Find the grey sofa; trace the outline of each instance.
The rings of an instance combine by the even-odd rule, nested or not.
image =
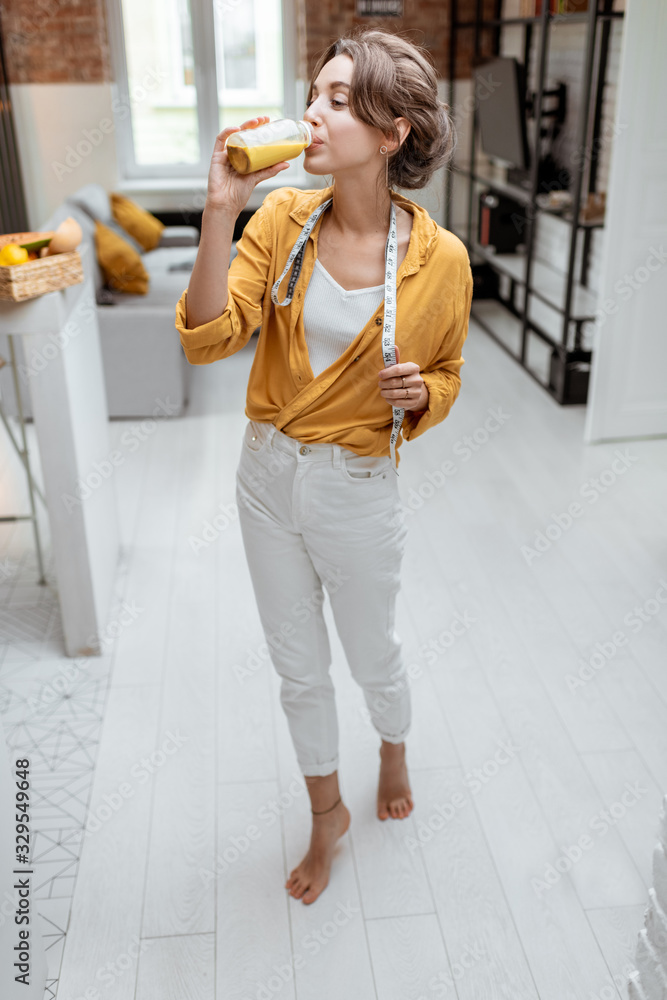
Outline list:
[[[127,237],[114,222],[107,193],[99,184],[89,184],[67,198],[41,227],[41,231],[53,231],[66,217],[73,216],[82,227],[84,241],[90,243],[90,252],[83,255],[85,280],[94,284],[109,413],[109,417],[134,418],[153,416],[160,400],[170,400],[170,415],[179,416],[187,404],[190,366],[186,359],[174,324],[176,303],[189,282],[191,269],[197,255],[199,231],[191,226],[167,227],[163,232],[160,245],[154,250],[142,253],[142,259],[150,277],[148,295],[134,295],[113,291],[105,294],[103,277],[97,263],[94,242],[95,218]],[[0,368],[0,395],[5,413],[14,416],[17,412],[10,365]],[[32,416],[28,387],[21,385],[25,416]],[[8,360],[9,350],[6,334],[0,330],[0,355]],[[21,338],[15,338],[18,365],[25,363]],[[106,297],[111,304],[99,304]]]

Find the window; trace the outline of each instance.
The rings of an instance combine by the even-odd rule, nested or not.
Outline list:
[[[261,114],[273,118],[295,115],[293,60],[288,55],[294,48],[289,32],[293,30],[292,0],[107,0],[111,43],[115,74],[113,109],[115,115],[120,173],[126,179],[207,176],[215,137],[222,128]]]
[[[244,119],[260,114],[269,114],[273,119],[283,114],[283,75],[281,46],[275,39],[281,39],[280,20],[280,5],[273,0],[243,0],[236,7],[225,14],[219,6],[215,6],[215,32],[218,87],[219,129],[240,122],[239,112]]]

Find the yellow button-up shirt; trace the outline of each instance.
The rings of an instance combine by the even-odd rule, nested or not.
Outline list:
[[[221,316],[189,330],[187,323],[187,289],[176,306],[176,325],[187,360],[196,366],[227,358],[245,346],[256,329],[261,326],[248,382],[245,414],[250,420],[271,422],[285,434],[303,442],[334,442],[361,455],[389,455],[393,406],[379,394],[378,373],[385,367],[382,352],[383,307],[382,303],[337,361],[315,377],[310,365],[302,320],[304,298],[316,257],[321,216],[307,240],[301,273],[290,306],[273,306],[270,289],[280,274],[307,218],[320,203],[332,196],[332,189],[302,190],[286,187],[270,192],[246,225],[228,272],[228,301]],[[406,410],[395,449],[398,466],[400,442],[420,435],[446,417],[460,390],[461,349],[467,335],[473,283],[466,246],[452,233],[437,225],[422,207],[393,191],[392,199],[414,217],[407,253],[397,272],[397,311],[395,341],[400,350],[400,363],[416,362],[429,392],[428,409],[419,412]],[[285,298],[289,274],[280,286],[279,299]]]

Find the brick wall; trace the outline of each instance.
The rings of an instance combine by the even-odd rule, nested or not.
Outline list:
[[[3,38],[10,84],[36,83],[99,83],[111,80],[110,62],[104,0],[0,0]]]
[[[430,51],[439,75],[444,78],[449,77],[449,53],[451,4],[440,0],[404,0],[404,17],[360,18],[356,16],[356,0],[300,0],[305,12],[306,42],[306,72],[301,74],[308,78],[318,56],[332,41],[359,25],[379,28],[406,35],[409,39],[423,45]],[[474,46],[474,31],[458,29],[456,78],[470,77]],[[476,0],[458,0],[458,18],[462,21],[475,21]],[[492,34],[488,29],[482,32],[481,54],[485,58],[492,54]],[[495,0],[483,0],[483,16],[494,17]]]
[[[104,0],[0,0],[3,34],[10,83],[35,83],[106,82],[112,80]],[[426,46],[432,54],[439,74],[447,78],[449,71],[450,4],[439,0],[404,0],[404,18],[356,18],[356,0],[297,0],[297,24],[299,39],[299,76],[308,78],[319,53],[333,40],[360,24],[406,33],[413,40]],[[473,53],[473,30],[460,31],[457,60],[457,77],[469,77]],[[458,0],[460,20],[474,20],[476,0]],[[482,32],[482,56],[491,55],[491,32]],[[485,16],[493,16],[495,0],[484,0]]]

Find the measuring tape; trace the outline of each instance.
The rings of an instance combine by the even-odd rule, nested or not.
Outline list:
[[[392,200],[389,229],[385,249],[385,273],[384,318],[382,341],[382,353],[385,368],[396,364],[395,341],[396,309],[396,280],[398,245],[395,207]],[[316,223],[325,210],[333,203],[332,197],[319,206],[309,217],[291,251],[284,269],[281,275],[272,286],[271,299],[276,306],[286,306],[291,303],[294,290],[301,271],[307,241]],[[405,413],[404,409],[392,406],[392,428],[390,440],[390,452],[393,470],[398,476],[396,457],[396,444]],[[280,302],[278,296],[279,287],[292,266],[293,270],[289,280],[285,298]]]

